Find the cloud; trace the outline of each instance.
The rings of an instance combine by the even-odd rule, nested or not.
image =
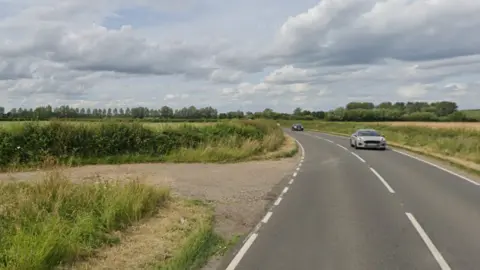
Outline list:
[[[262,110],[267,107],[282,111],[290,111],[299,106],[317,109],[331,109],[353,100],[387,101],[424,99],[433,100],[449,99],[458,102],[463,109],[478,106],[474,100],[479,98],[480,36],[472,34],[480,27],[480,2],[468,0],[340,0],[260,1],[247,0],[240,2],[182,0],[177,2],[145,0],[135,2],[122,0],[67,0],[59,2],[52,0],[1,0],[0,17],[0,71],[0,96],[6,107],[35,106],[47,103],[80,106],[203,106],[211,105],[224,110]]]

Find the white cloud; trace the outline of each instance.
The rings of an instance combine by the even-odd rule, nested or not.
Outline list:
[[[261,110],[266,107],[289,112],[297,106],[318,109],[330,109],[352,100],[370,99],[374,102],[419,99],[438,100],[446,98],[458,102],[461,107],[476,107],[479,93],[477,73],[480,68],[480,36],[472,34],[480,27],[480,2],[468,0],[359,0],[243,1],[239,2],[184,0],[174,2],[145,0],[135,2],[122,0],[67,0],[59,2],[55,0],[3,0],[0,20],[0,97],[6,107],[69,104],[73,106],[190,106],[215,106],[222,110],[238,109]]]
[[[412,99],[424,97],[428,92],[429,87],[431,87],[431,85],[417,84],[413,84],[415,85],[404,86],[400,87],[397,91],[398,94],[403,97],[408,99]]]

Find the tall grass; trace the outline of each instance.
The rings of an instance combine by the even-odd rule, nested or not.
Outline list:
[[[0,168],[4,169],[17,166],[37,166],[50,159],[54,160],[63,164],[76,165],[81,164],[168,161],[220,161],[239,160],[262,152],[275,150],[284,142],[283,132],[273,122],[265,121],[232,121],[205,125],[183,124],[154,126],[150,124],[106,122],[98,123],[73,123],[63,122],[37,123],[32,122],[12,126],[5,128],[0,127]]]
[[[444,129],[414,126],[396,126],[385,124],[364,123],[354,122],[334,122],[312,121],[303,123],[306,128],[329,132],[334,132],[349,135],[353,133],[356,129],[365,128],[372,128],[378,130],[386,137],[388,141],[411,147],[421,148],[430,152],[460,159],[480,164],[480,130],[469,129],[465,128]]]
[[[74,184],[64,177],[60,172],[55,171],[46,175],[42,181],[30,182],[0,183],[0,269],[51,269],[60,264],[68,264],[77,259],[90,255],[93,250],[106,244],[118,241],[111,233],[116,230],[121,230],[144,217],[151,215],[160,207],[165,206],[169,198],[168,190],[151,187],[134,180],[123,184],[112,182]]]

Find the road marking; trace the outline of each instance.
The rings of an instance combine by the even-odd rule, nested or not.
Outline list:
[[[304,159],[305,154],[305,150],[302,144],[296,139],[295,139],[298,144],[300,147],[302,151],[302,155],[301,153],[302,157],[300,158]]]
[[[324,140],[330,143],[334,143],[334,141],[327,139],[323,138]]]
[[[262,220],[263,223],[267,223],[271,216],[272,216],[273,212],[271,212],[271,211],[267,213]]]
[[[364,163],[367,162],[365,160],[360,157],[360,156],[353,152],[351,152],[351,154],[358,158],[358,159]]]
[[[395,193],[395,192],[391,187],[384,179],[375,169],[371,168],[370,169],[385,186],[388,190],[391,193]]]
[[[238,265],[241,260],[248,250],[250,248],[257,237],[258,235],[259,234],[255,233],[251,235],[234,258],[230,263],[226,269],[227,270],[234,270]]]
[[[391,150],[395,152],[404,155],[417,160],[423,162],[436,168],[444,171],[458,177],[471,183],[478,186],[480,183],[474,181],[464,176],[447,169],[440,166],[431,162],[427,161],[417,157],[404,152],[393,149]]]
[[[407,216],[419,234],[420,236],[427,246],[440,266],[441,270],[449,270],[451,269],[441,254],[432,242],[431,240],[421,226],[417,221],[414,216],[410,213],[406,213]]]
[[[280,203],[282,199],[282,197],[278,197],[276,201],[274,203],[275,206],[278,206]]]
[[[339,144],[337,144],[338,147],[343,148],[343,149],[348,151],[349,150],[345,147]]]
[[[262,223],[267,223],[273,213],[272,211],[269,211],[264,217],[261,222],[260,221],[245,242],[241,248],[227,267],[226,270],[234,270],[238,265],[246,253],[252,245],[258,236],[258,232],[260,228]],[[299,141],[295,139],[301,149],[301,160],[296,170],[298,170],[293,173],[293,177],[297,177],[297,171],[299,171],[303,161],[305,157],[305,149]],[[282,198],[280,195],[274,203],[275,206],[278,206],[282,200]],[[283,195],[287,192],[289,188],[285,187],[282,193]],[[294,178],[291,178],[288,184],[292,184],[294,182]]]

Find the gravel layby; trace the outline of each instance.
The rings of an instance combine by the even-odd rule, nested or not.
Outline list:
[[[272,193],[281,180],[291,175],[300,159],[300,154],[292,158],[266,161],[257,161],[229,164],[139,164],[117,165],[101,165],[77,167],[65,169],[64,174],[74,181],[98,181],[99,177],[103,179],[124,179],[130,177],[139,177],[151,185],[168,186],[172,188],[172,193],[184,197],[209,201],[215,205],[216,231],[227,239],[248,233],[262,217],[268,204],[275,199],[278,194]],[[25,181],[38,179],[43,172],[19,172],[15,173],[0,173],[0,181]],[[216,262],[211,262],[206,268],[213,269]]]

